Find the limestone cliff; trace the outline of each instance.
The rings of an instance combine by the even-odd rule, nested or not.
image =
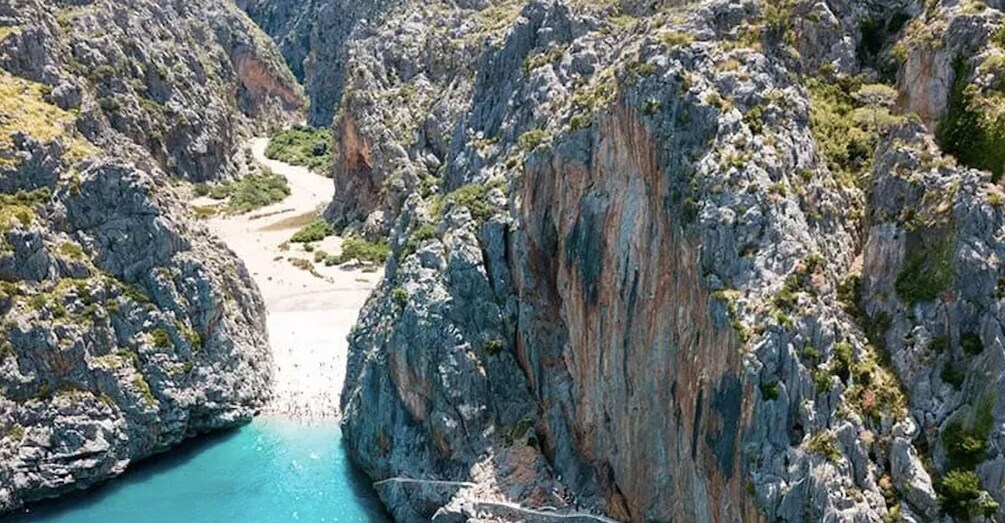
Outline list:
[[[976,521],[1005,519],[1001,317],[1002,175],[1005,170],[1005,39],[1000,2],[911,1],[585,2],[570,0],[363,3],[336,28],[276,2],[258,0],[251,11],[285,47],[287,59],[316,71],[337,70],[334,89],[307,89],[312,98],[333,109],[335,200],[326,213],[331,221],[373,238],[389,232],[393,249],[383,287],[370,299],[350,340],[349,378],[343,393],[344,429],[353,457],[374,480],[388,508],[399,520],[549,520],[552,507],[573,518],[588,512],[628,521]],[[342,3],[318,1],[304,13],[345,9]],[[462,483],[398,482],[401,477]]]
[[[5,31],[0,46],[0,64],[10,73],[49,86],[48,100],[64,110],[80,112],[80,129],[86,138],[105,150],[121,151],[136,145],[143,161],[156,160],[155,166],[179,178],[202,181],[233,173],[237,168],[232,158],[239,152],[240,134],[256,129],[263,130],[292,120],[303,103],[300,89],[268,38],[234,5],[224,0],[196,5],[184,2],[129,2],[83,1],[32,2],[27,0],[11,0],[0,6]]]
[[[230,2],[60,1],[0,0],[0,327],[0,514],[28,503],[92,485],[122,472],[133,462],[166,450],[191,436],[248,421],[268,399],[272,372],[261,297],[240,261],[190,216],[177,179],[202,180],[235,176],[241,169],[241,136],[295,118],[302,104],[300,91],[271,42]]]
[[[358,30],[366,25],[370,18],[379,15],[383,7],[391,3],[386,0],[353,1],[349,0],[310,0],[302,2],[277,2],[270,0],[237,0],[237,5],[246,11],[268,34],[272,35],[294,74],[303,84],[311,100],[307,121],[314,126],[328,126],[343,96],[347,68],[351,66],[351,55],[348,50],[349,44]]]

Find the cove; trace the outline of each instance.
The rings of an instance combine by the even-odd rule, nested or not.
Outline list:
[[[91,490],[18,511],[11,521],[57,523],[143,523],[207,522],[257,523],[295,521],[312,522],[390,522],[367,478],[353,468],[344,450],[337,422],[333,420],[314,420],[308,423],[277,417],[262,417],[238,429],[201,438],[158,457],[134,465],[121,476]]]

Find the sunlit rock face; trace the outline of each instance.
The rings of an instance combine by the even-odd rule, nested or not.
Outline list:
[[[900,96],[895,88],[859,79],[847,84],[847,74],[886,66],[900,29],[891,30],[864,54],[858,29],[866,16],[883,17],[882,28],[896,27],[899,6],[839,7],[827,24],[794,23],[792,32],[764,26],[770,6],[715,3],[600,10],[558,2],[532,2],[511,11],[500,5],[480,6],[476,20],[499,17],[509,29],[496,33],[472,25],[478,41],[472,75],[444,75],[435,67],[445,60],[408,60],[414,37],[406,20],[437,18],[416,6],[393,9],[370,31],[385,38],[353,42],[358,57],[348,83],[382,87],[344,101],[335,126],[344,156],[336,160],[336,185],[355,188],[328,210],[365,235],[380,223],[392,231],[385,285],[370,299],[351,338],[350,378],[344,391],[345,432],[355,459],[374,480],[401,477],[463,481],[463,485],[381,483],[377,491],[398,519],[516,517],[511,506],[580,508],[630,521],[880,520],[899,513],[925,518],[937,515],[936,480],[921,463],[938,443],[937,436],[923,435],[901,367],[887,358],[887,325],[875,320],[866,292],[875,271],[900,271],[899,260],[877,268],[869,251],[876,241],[871,215],[890,200],[874,189],[887,175],[882,152],[913,124],[891,112]],[[826,131],[832,113],[851,132],[861,132],[869,163],[856,159]],[[867,124],[826,104],[837,95],[872,112]],[[830,34],[836,44],[826,49],[808,42],[814,34]],[[799,77],[790,71],[827,65],[815,78]],[[430,90],[429,78],[453,78],[449,89]],[[403,138],[393,123],[424,122]],[[437,133],[450,138],[447,148],[429,137]]]
[[[263,303],[243,264],[196,221],[182,200],[181,182],[232,178],[245,169],[240,145],[248,135],[295,119],[305,100],[271,41],[235,6],[227,2],[175,3],[128,1],[57,1],[9,0],[0,6],[0,233],[0,512],[90,486],[123,472],[131,463],[168,449],[195,435],[247,422],[268,400],[272,377]]]

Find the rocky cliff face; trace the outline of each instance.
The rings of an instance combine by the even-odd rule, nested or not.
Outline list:
[[[193,435],[247,421],[269,397],[271,370],[262,299],[240,261],[189,216],[176,178],[200,180],[238,175],[241,136],[294,117],[302,102],[297,86],[267,38],[229,2],[47,2],[12,0],[0,5],[0,266],[0,512],[91,485],[122,472],[131,462],[163,451]]]
[[[399,520],[548,519],[509,505],[588,511],[630,521],[919,521],[1000,519],[1003,493],[999,280],[1001,192],[988,173],[996,171],[999,6],[907,3],[721,2],[658,5],[557,2],[402,5],[387,11],[347,45],[353,58],[335,122],[337,196],[329,215],[373,235],[390,228],[393,250],[383,288],[371,298],[351,339],[350,377],[343,394],[344,428],[353,456],[375,480],[398,477],[463,481],[462,485],[381,482],[378,492]],[[958,155],[970,131],[988,146],[979,157],[960,155],[960,166],[935,143]]]
[[[6,26],[0,49],[4,70],[50,87],[49,101],[64,110],[81,112],[81,133],[102,149],[124,150],[123,138],[143,150],[140,155],[156,159],[156,166],[174,176],[200,182],[237,171],[233,158],[238,152],[241,132],[276,126],[291,120],[303,103],[297,83],[270,42],[238,8],[224,1],[196,5],[183,2],[151,3],[87,1],[37,3],[13,0],[0,7]]]
[[[379,16],[383,8],[392,3],[386,0],[372,0],[364,2],[345,0],[315,0],[293,3],[264,0],[237,0],[237,4],[249,14],[268,34],[272,35],[296,77],[301,80],[311,101],[307,120],[313,126],[329,126],[342,97],[345,87],[347,71],[352,58],[348,48],[357,31],[364,30],[371,17]]]

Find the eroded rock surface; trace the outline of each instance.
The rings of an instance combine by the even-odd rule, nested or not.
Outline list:
[[[926,521],[1000,517],[1002,456],[998,333],[999,191],[987,173],[958,166],[933,143],[938,122],[953,117],[953,82],[972,82],[990,93],[1000,14],[994,5],[974,11],[954,4],[873,3],[766,2],[596,6],[543,2],[400,7],[389,10],[349,44],[353,58],[336,121],[336,186],[342,189],[328,216],[369,235],[390,228],[393,249],[383,287],[371,298],[351,339],[350,378],[343,393],[344,429],[353,456],[374,480],[404,477],[465,482],[461,485],[383,481],[377,490],[399,520],[519,520],[511,505],[590,512],[630,521]],[[450,46],[431,27],[470,10],[477,13],[449,26]],[[974,63],[965,78],[954,76],[960,57]],[[962,493],[957,478],[977,477]],[[952,31],[933,31],[941,19]]]
[[[228,178],[239,174],[242,135],[295,119],[302,102],[299,89],[268,38],[230,2],[55,1],[9,0],[0,6],[0,271],[0,512],[92,485],[123,472],[132,462],[169,449],[189,437],[248,421],[270,397],[272,373],[262,299],[242,263],[191,216],[177,179],[199,180]]]

